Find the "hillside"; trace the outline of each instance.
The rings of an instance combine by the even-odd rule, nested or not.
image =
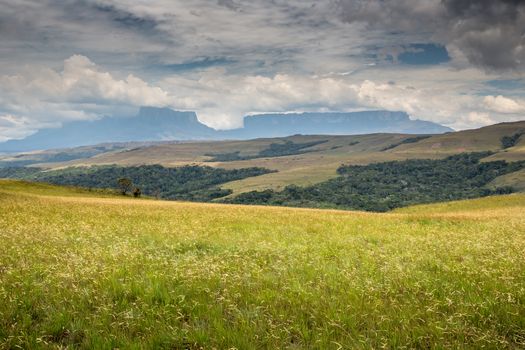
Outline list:
[[[114,197],[99,198],[90,192],[0,180],[0,348],[167,348],[380,348],[522,348],[525,337],[524,278],[525,224],[525,195],[513,195],[408,208],[387,214],[155,201]]]
[[[503,159],[511,161],[514,159],[523,159],[523,148],[517,156],[512,155],[513,151],[507,148],[506,152],[502,152],[502,145],[501,140],[504,136],[508,136],[525,131],[525,121],[516,122],[502,123],[476,129],[462,131],[440,135],[436,135],[430,138],[420,141],[415,144],[407,144],[398,146],[394,151],[399,154],[404,153],[409,154],[413,153],[444,154],[450,154],[462,152],[467,152],[490,151],[498,152],[498,159]],[[519,146],[525,146],[525,138],[521,137],[519,141]]]
[[[518,191],[509,183],[498,185],[498,179],[525,169],[525,162],[483,161],[491,152],[460,153],[441,159],[417,159],[359,165],[343,165],[338,167],[335,178],[308,186],[289,185],[281,191],[268,189],[237,194],[224,187],[226,183],[248,179],[256,179],[274,172],[266,168],[252,167],[228,169],[198,165],[187,165],[176,167],[164,167],[160,165],[121,166],[111,165],[54,169],[44,169],[33,167],[20,167],[0,168],[0,178],[21,179],[61,185],[72,185],[86,188],[117,189],[125,193],[135,192],[164,199],[206,202],[215,201],[236,203],[319,208],[330,208],[384,212],[396,208],[417,204],[483,197],[496,194],[506,194]],[[213,155],[217,158],[234,159],[259,159],[260,157],[308,153],[307,149],[326,141],[298,143],[289,142],[274,144],[256,154],[241,156],[239,152]],[[120,179],[127,179],[124,187],[119,185]]]
[[[525,159],[525,137],[519,138],[515,146],[503,150],[501,137],[514,135],[521,130],[525,130],[525,121],[513,123],[504,123],[477,129],[437,135],[379,134],[337,136],[329,135],[299,135],[282,138],[273,138],[242,141],[171,142],[156,144],[140,145],[98,154],[92,157],[57,163],[39,163],[33,161],[33,165],[49,168],[58,168],[72,166],[114,164],[125,166],[148,164],[161,164],[168,167],[192,164],[210,166],[228,169],[236,169],[250,167],[261,167],[278,171],[273,173],[231,182],[221,186],[226,189],[230,189],[236,194],[250,191],[267,189],[280,190],[291,184],[302,186],[311,185],[337,177],[336,169],[342,164],[359,165],[389,161],[412,159],[437,159],[463,152],[475,152],[490,151],[495,153],[485,159],[492,160],[520,161]],[[295,154],[266,156],[260,157],[259,153],[269,149],[272,144],[283,145],[291,141],[296,145],[306,145],[312,142],[316,145],[295,150]],[[510,177],[506,184],[521,187],[522,177]],[[219,155],[228,156],[233,160],[227,161],[211,161]],[[20,155],[18,159],[23,160],[24,156]]]

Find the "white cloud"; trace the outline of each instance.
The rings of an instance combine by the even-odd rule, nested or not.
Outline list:
[[[95,118],[105,115],[133,115],[138,105],[169,106],[175,109],[194,110],[203,121],[214,127],[227,128],[240,126],[243,116],[250,113],[271,112],[376,109],[403,110],[415,118],[436,121],[455,128],[475,127],[494,121],[517,120],[524,104],[517,98],[503,97],[508,91],[491,87],[488,92],[485,81],[515,79],[523,76],[523,46],[524,5],[517,13],[510,4],[477,7],[474,1],[465,2],[465,13],[456,13],[454,5],[462,2],[433,0],[416,1],[304,0],[241,1],[231,0],[95,0],[77,1],[28,0],[22,1],[0,0],[0,115],[8,115],[25,123],[1,127],[0,135],[20,135],[45,126],[57,126],[63,121]],[[443,43],[453,61],[436,66],[412,66],[385,60],[386,53],[397,57],[414,43]],[[517,71],[497,71],[476,69],[472,66],[516,67]],[[515,90],[511,95],[524,99],[523,93]]]
[[[31,93],[43,99],[74,102],[95,101],[102,103],[121,103],[136,106],[146,105],[157,106],[164,106],[169,104],[171,100],[165,91],[157,87],[150,86],[142,80],[132,75],[128,75],[124,80],[115,79],[110,73],[101,71],[99,67],[85,56],[79,55],[74,55],[64,61],[64,66],[62,72],[47,70],[36,72],[36,76],[27,77],[23,76],[5,77],[0,80],[12,91]]]
[[[462,128],[486,125],[494,120],[501,120],[501,116],[496,113],[490,118],[473,117],[470,113],[474,112],[480,114],[487,112],[482,108],[481,97],[463,92],[467,83],[451,80],[457,73],[444,70],[430,73],[442,76],[443,82],[429,81],[424,70],[409,77],[404,74],[407,81],[403,81],[403,72],[396,77],[400,82],[383,81],[384,72],[379,71],[373,74],[343,74],[317,75],[277,74],[273,76],[245,75],[228,75],[221,69],[209,69],[200,73],[197,77],[180,75],[168,77],[160,85],[174,96],[176,108],[196,111],[202,121],[215,128],[229,128],[241,126],[243,116],[255,113],[301,111],[348,111],[368,109],[384,109],[407,112],[412,118],[434,121],[456,128]],[[470,72],[472,81],[482,80],[474,72]],[[369,75],[373,80],[360,77]]]
[[[174,109],[195,111],[201,121],[213,127],[221,129],[241,127],[244,115],[256,113],[302,111],[351,111],[367,109],[383,109],[407,112],[413,118],[433,121],[458,129],[481,126],[504,120],[516,120],[520,116],[507,114],[516,113],[523,107],[519,102],[500,96],[480,97],[472,87],[479,86],[491,76],[478,70],[464,70],[459,77],[457,71],[445,67],[427,68],[416,70],[391,72],[379,67],[370,67],[365,70],[334,72],[318,75],[283,73],[268,75],[231,74],[225,68],[210,68],[183,74],[173,74],[166,77],[155,86],[133,75],[121,78],[103,69],[85,56],[74,55],[64,61],[62,70],[28,68],[21,74],[0,76],[0,115],[5,115],[0,127],[0,137],[6,138],[21,137],[42,127],[57,126],[66,121],[92,119],[105,115],[128,116],[134,115],[138,106],[168,106]]]
[[[173,76],[164,80],[162,84],[163,88],[170,91],[175,98],[174,108],[196,111],[200,120],[215,128],[232,128],[241,126],[243,116],[256,113],[274,112],[326,110],[337,110],[342,111],[356,108],[355,90],[349,82],[337,77],[324,77],[282,74],[277,74],[271,77],[256,75],[228,75],[219,69],[211,69],[204,72],[196,79],[185,76]]]
[[[511,114],[520,113],[525,113],[525,103],[520,101],[521,102],[499,95],[497,96],[486,96],[483,100],[484,106],[489,110],[494,111],[500,113],[507,113]]]
[[[57,126],[64,121],[92,119],[105,115],[130,114],[140,106],[144,105],[162,107],[170,105],[173,101],[167,92],[158,87],[152,86],[134,75],[129,75],[124,79],[117,79],[112,74],[105,72],[85,56],[75,55],[65,60],[62,71],[56,71],[47,68],[41,69],[29,69],[23,74],[0,76],[0,113],[4,114],[0,131],[0,136],[5,138],[22,137],[42,127]]]
[[[31,130],[31,120],[26,117],[18,117],[8,114],[4,115],[0,115],[0,142],[5,141],[12,138],[21,138],[25,136],[34,131],[35,130]]]

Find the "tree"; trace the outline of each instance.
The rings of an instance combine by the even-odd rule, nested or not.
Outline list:
[[[141,196],[141,192],[140,188],[136,187],[135,187],[133,191],[133,195],[136,199],[137,198]]]
[[[502,148],[505,149],[515,146],[518,142],[520,138],[524,133],[525,135],[525,131],[520,131],[511,136],[503,136],[501,139]]]
[[[131,191],[132,187],[132,182],[130,179],[126,178],[120,178],[117,180],[117,184],[120,191],[122,195],[126,195],[128,191]]]

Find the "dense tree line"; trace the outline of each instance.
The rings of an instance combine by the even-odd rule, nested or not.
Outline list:
[[[525,132],[524,131],[520,131],[510,136],[503,136],[501,139],[502,148],[505,149],[515,146],[520,138]]]
[[[342,165],[337,171],[339,176],[331,180],[307,187],[288,186],[282,191],[265,190],[248,192],[223,201],[231,203],[277,205],[307,207],[353,209],[373,211],[385,211],[395,208],[414,204],[472,198],[513,192],[511,187],[490,189],[485,186],[499,176],[525,168],[525,161],[509,163],[503,161],[479,162],[491,152],[461,154],[438,160],[423,159],[377,163],[363,166],[351,165]],[[211,201],[231,194],[230,190],[221,189],[220,185],[227,182],[267,173],[271,170],[260,168],[251,168],[227,170],[218,168],[195,166],[187,166],[175,168],[166,168],[159,165],[129,167],[109,166],[70,168],[48,171],[36,168],[0,168],[0,178],[17,178],[63,185],[71,185],[92,188],[111,188],[137,196],[144,194],[161,198],[198,201]]]
[[[283,143],[272,143],[266,148],[254,155],[245,155],[241,156],[239,151],[227,153],[213,154],[204,154],[207,156],[214,157],[207,161],[212,162],[223,162],[245,160],[260,158],[276,157],[301,154],[313,151],[306,149],[327,142],[327,140],[323,140],[300,143],[295,143],[289,140],[285,142]]]
[[[384,151],[392,149],[404,144],[416,143],[424,139],[430,138],[433,135],[420,135],[422,136],[417,136],[404,139],[401,141],[397,143],[392,144],[380,150],[383,151]]]
[[[0,178],[24,179],[28,179],[33,177],[36,174],[44,170],[36,167],[28,167],[16,166],[14,167],[8,167],[0,168]]]
[[[488,189],[484,186],[497,177],[524,168],[525,162],[508,163],[504,161],[479,162],[483,158],[491,154],[489,152],[456,155],[440,160],[426,160],[422,159],[379,163],[362,166],[350,165],[341,166],[338,170],[340,177],[308,187],[288,186],[281,192],[271,190],[247,192],[227,201],[244,204],[262,204],[307,207],[342,208],[375,211],[385,211],[395,208],[414,204],[472,198],[512,192],[511,188]]]
[[[262,168],[225,169],[196,166],[187,166],[172,168],[168,168],[158,165],[149,165],[145,166],[124,167],[116,166],[80,167],[48,171],[35,168],[6,168],[0,169],[0,178],[17,178],[62,185],[70,185],[91,188],[110,188],[117,189],[121,192],[136,194],[135,189],[139,189],[141,193],[167,199],[174,199],[200,201],[208,201],[228,195],[232,191],[219,188],[218,185],[231,181],[243,179],[249,177],[265,174],[272,171]],[[123,186],[122,179],[130,180],[130,184]]]

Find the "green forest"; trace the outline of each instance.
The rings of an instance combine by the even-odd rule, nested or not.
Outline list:
[[[423,136],[419,136],[408,138],[407,138],[397,143],[392,144],[380,150],[382,151],[386,151],[397,147],[401,145],[406,144],[416,143],[420,141],[431,137],[431,135],[421,135]]]
[[[520,131],[510,136],[503,136],[501,139],[502,148],[505,149],[512,147],[514,147],[518,142],[521,137],[525,132],[525,131]]]
[[[272,171],[262,168],[249,168],[228,170],[217,168],[197,166],[188,166],[169,168],[158,165],[128,167],[112,166],[86,167],[79,167],[48,171],[36,168],[0,168],[0,178],[15,178],[43,182],[60,185],[69,185],[90,188],[109,188],[120,190],[119,179],[130,179],[130,193],[136,188],[140,189],[140,193],[160,198],[176,200],[209,201],[231,194],[231,190],[221,189],[218,185],[228,182],[254,176],[265,174]]]
[[[338,170],[339,177],[307,187],[288,186],[282,191],[267,190],[247,192],[228,200],[228,202],[243,204],[259,204],[307,207],[352,209],[383,212],[396,208],[416,204],[481,197],[494,194],[512,193],[513,189],[509,187],[491,189],[484,187],[496,177],[525,168],[525,162],[508,163],[504,161],[479,162],[483,158],[491,154],[489,152],[456,155],[440,160],[429,160],[423,159],[377,163],[363,166],[351,165],[343,165]]]
[[[327,142],[327,140],[323,140],[300,143],[296,143],[288,140],[283,143],[272,143],[266,148],[253,155],[240,155],[240,151],[225,153],[209,153],[204,155],[211,157],[207,162],[221,162],[245,160],[269,157],[277,157],[301,154],[311,152],[308,148]]]
[[[47,171],[31,167],[0,168],[0,178],[16,178],[62,185],[70,185],[91,188],[110,188],[126,193],[138,195],[143,194],[160,198],[174,200],[206,201],[219,200],[226,203],[271,205],[305,207],[351,209],[383,212],[396,208],[415,204],[473,198],[496,194],[504,194],[513,192],[513,188],[507,187],[492,189],[485,186],[499,176],[525,168],[525,161],[509,163],[503,161],[479,162],[491,152],[461,154],[438,160],[421,159],[378,163],[363,166],[351,165],[341,165],[337,171],[339,177],[307,187],[291,185],[280,191],[268,190],[243,193],[234,197],[222,198],[233,193],[228,189],[222,189],[219,185],[232,181],[265,174],[273,171],[262,168],[226,169],[198,166],[187,166],[172,168],[154,165],[126,167],[114,166],[78,167]],[[127,183],[124,190],[118,186]]]

